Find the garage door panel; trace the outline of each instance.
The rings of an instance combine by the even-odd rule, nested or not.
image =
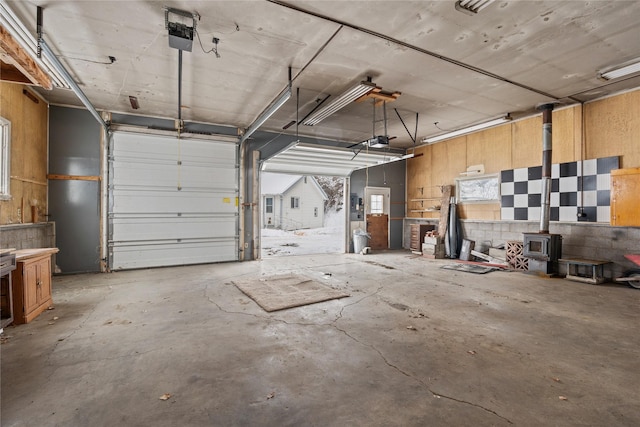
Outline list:
[[[114,210],[117,214],[136,213],[210,213],[237,213],[236,198],[238,193],[232,192],[188,192],[172,190],[144,191],[138,191],[134,189],[114,191]]]
[[[232,214],[231,216],[209,217],[163,217],[154,218],[144,217],[131,217],[119,218],[112,220],[115,226],[112,240],[122,243],[126,242],[189,239],[196,239],[200,238],[211,239],[223,238],[231,240],[235,239],[235,229],[237,218]]]
[[[118,161],[113,170],[115,179],[113,183],[116,189],[121,186],[134,184],[142,188],[165,187],[170,187],[175,189],[179,186],[184,190],[191,187],[208,189],[213,188],[226,189],[236,192],[237,186],[236,168],[232,167],[198,166],[190,166],[183,163],[180,167],[176,164],[152,164]]]
[[[237,251],[237,243],[233,241],[222,240],[216,241],[205,240],[205,241],[159,242],[148,244],[124,245],[120,246],[118,251],[113,254],[113,270],[169,266],[231,261],[227,253]]]
[[[110,264],[113,269],[138,268],[238,260],[238,170],[236,145],[225,142],[205,140],[179,140],[174,137],[116,132],[113,137],[110,154],[110,210],[109,215],[110,237]]]

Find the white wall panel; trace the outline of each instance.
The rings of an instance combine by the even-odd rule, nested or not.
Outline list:
[[[113,136],[110,154],[110,193],[109,232],[110,264],[112,269],[123,269],[229,261],[238,260],[238,174],[235,143],[204,140],[180,139],[166,136],[116,132]]]

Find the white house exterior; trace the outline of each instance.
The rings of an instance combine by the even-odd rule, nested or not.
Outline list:
[[[323,227],[324,221],[324,205],[328,197],[315,179],[311,176],[289,175],[263,172],[261,176],[262,218],[264,228],[276,228],[287,230],[317,228]]]

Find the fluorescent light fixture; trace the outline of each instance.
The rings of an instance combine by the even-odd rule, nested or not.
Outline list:
[[[402,156],[396,157],[391,158],[379,161],[378,160],[378,164],[384,164],[399,161],[409,159],[414,157],[414,153],[410,153],[412,154],[407,154]]]
[[[455,4],[456,10],[469,14],[475,14],[479,12],[488,6],[496,0],[458,0]]]
[[[611,80],[636,73],[640,72],[640,58],[636,58],[623,64],[608,68],[602,71],[598,75],[598,77],[605,80]]]
[[[312,126],[317,124],[355,100],[377,88],[377,87],[374,83],[367,81],[362,81],[357,85],[340,95],[327,105],[310,115],[303,123],[305,125]]]
[[[467,127],[443,134],[432,137],[427,137],[422,139],[422,142],[427,143],[432,143],[440,141],[446,139],[466,134],[483,129],[501,124],[508,122],[512,120],[511,116],[508,113],[506,116],[498,118],[492,120]]]
[[[4,1],[0,3],[0,23],[28,54],[51,78],[54,86],[62,88],[71,89],[65,79],[48,59],[44,57],[40,58],[37,57],[37,43],[36,38],[32,36],[13,11],[9,7]]]
[[[268,119],[291,97],[292,91],[290,82],[287,87],[256,119],[249,127],[242,136],[240,140],[241,144],[247,139]]]

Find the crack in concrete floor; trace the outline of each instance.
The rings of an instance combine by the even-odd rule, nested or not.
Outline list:
[[[338,326],[337,322],[342,319],[344,310],[359,304],[364,300],[377,296],[385,287],[380,285],[375,292],[365,295],[356,301],[343,306],[332,322],[326,323],[302,322],[292,322],[282,319],[271,317],[267,315],[261,315],[253,313],[240,312],[227,310],[223,308],[215,301],[207,295],[208,285],[204,289],[206,298],[221,311],[228,314],[236,314],[245,315],[264,320],[281,323],[288,325],[303,326],[328,326],[333,328],[360,345],[369,348],[374,351],[387,366],[418,383],[431,393],[434,398],[442,398],[474,407],[480,409],[501,419],[512,425],[512,421],[493,410],[479,404],[450,396],[434,391],[430,386],[421,379],[404,370],[400,367],[390,362],[382,352],[374,345],[363,342],[349,333],[348,331]]]

